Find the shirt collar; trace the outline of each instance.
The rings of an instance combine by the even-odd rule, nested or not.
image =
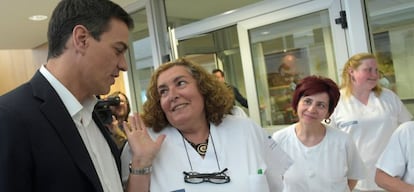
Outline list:
[[[76,114],[80,114],[79,118],[83,116],[83,121],[86,121],[83,123],[89,123],[92,118],[92,114],[94,107],[97,102],[97,98],[93,96],[92,96],[88,99],[82,104],[81,104],[71,92],[57,79],[46,69],[44,65],[42,65],[39,71],[48,81],[55,90],[61,99],[72,118],[74,118]],[[80,112],[83,111],[82,113]]]

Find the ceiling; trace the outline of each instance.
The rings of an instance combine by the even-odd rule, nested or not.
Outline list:
[[[47,30],[49,19],[42,21],[35,22],[28,19],[29,16],[40,14],[50,16],[54,8],[60,0],[0,0],[0,49],[32,49],[47,43]],[[169,15],[174,17],[183,18],[184,14],[188,19],[196,19],[204,18],[208,15],[219,12],[223,12],[239,6],[247,5],[261,0],[244,0],[232,1],[212,0],[206,1],[180,0],[170,0],[168,5]],[[130,6],[147,0],[112,0],[125,8]],[[184,11],[183,7],[192,7]],[[187,17],[191,14],[191,18]],[[188,12],[189,9],[191,13]]]
[[[31,49],[41,45],[47,42],[47,28],[49,19],[42,21],[35,22],[28,19],[29,16],[40,14],[50,16],[54,8],[60,0],[1,0],[0,3],[0,49]],[[138,0],[113,0],[123,7],[137,1]]]
[[[54,8],[60,0],[0,0],[0,49],[32,49],[47,43],[47,36],[46,36],[49,19],[38,22],[30,21],[27,17],[40,14],[50,16]],[[166,2],[169,18],[185,20],[198,20],[210,16],[258,2],[263,0],[239,0],[235,1],[217,0],[200,1],[188,0],[170,0]],[[394,14],[403,12],[400,10],[408,10],[412,11],[414,6],[413,0],[397,0],[393,1],[383,0],[367,0],[367,2],[373,10],[370,14],[374,17],[384,15],[388,18],[380,18],[371,20],[371,24],[375,26],[376,22],[384,22],[390,19],[401,19],[401,17],[387,14],[387,10]],[[135,5],[149,0],[112,0],[128,10]],[[412,16],[406,20],[412,22]],[[404,15],[411,15],[405,12]],[[182,7],[192,7],[190,9]],[[142,23],[144,21],[135,21]]]

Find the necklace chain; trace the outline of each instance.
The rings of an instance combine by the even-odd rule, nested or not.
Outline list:
[[[186,139],[180,131],[178,132],[181,134],[183,143],[186,153],[187,157],[190,167],[191,171],[193,171],[193,169],[191,161],[189,157],[188,151],[187,147],[185,143],[185,140],[192,145],[194,145],[191,142]],[[214,141],[212,136],[209,131],[209,137],[207,139],[207,143],[210,136],[215,156],[219,172],[221,170],[220,167],[219,161],[218,160],[217,153],[215,147]],[[207,144],[205,144],[205,153],[207,150]],[[199,149],[196,149],[199,154],[200,154],[198,150]],[[202,142],[201,144],[197,144],[199,145],[203,144]]]

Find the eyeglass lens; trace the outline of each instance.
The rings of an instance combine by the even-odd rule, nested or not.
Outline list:
[[[230,177],[225,174],[224,172],[228,170],[226,167],[225,169],[219,172],[209,173],[188,172],[183,172],[184,176],[184,181],[187,183],[197,184],[205,182],[208,182],[216,184],[222,184],[230,182]]]

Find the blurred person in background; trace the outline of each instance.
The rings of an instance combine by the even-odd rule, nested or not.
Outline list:
[[[224,72],[222,70],[218,69],[214,69],[213,71],[212,69],[212,74],[221,82],[225,83],[229,88],[231,88],[234,94],[235,100],[241,105],[246,108],[248,108],[248,103],[246,98],[242,95],[241,94],[237,87],[236,87],[225,82]]]
[[[123,124],[124,121],[128,121],[128,117],[130,113],[131,110],[128,98],[125,94],[119,91],[117,91],[107,96],[107,98],[113,98],[118,97],[119,99],[119,104],[110,106],[111,113],[112,115],[112,122],[106,125],[107,127],[110,131],[113,139],[117,145],[119,149],[122,149],[127,140],[127,137],[124,129]]]

